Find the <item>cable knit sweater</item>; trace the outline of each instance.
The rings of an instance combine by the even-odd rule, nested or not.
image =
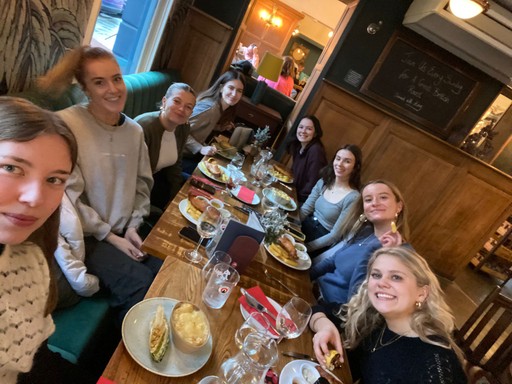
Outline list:
[[[7,245],[0,256],[0,383],[5,384],[16,383],[19,372],[27,372],[31,369],[34,356],[43,341],[47,339],[54,331],[54,324],[51,316],[44,317],[44,312],[49,293],[49,268],[42,252],[37,246],[31,243],[25,243],[20,245],[12,246]]]

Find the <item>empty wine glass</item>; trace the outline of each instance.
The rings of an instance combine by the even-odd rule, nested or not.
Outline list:
[[[216,233],[220,225],[221,221],[221,215],[219,211],[212,206],[207,206],[204,212],[200,216],[197,221],[196,227],[199,234],[200,238],[195,249],[186,251],[185,256],[190,262],[196,263],[201,260],[201,256],[198,250],[204,238],[212,238]]]
[[[222,193],[223,195],[227,197],[232,195],[232,191],[239,185],[242,180],[244,176],[242,172],[233,165],[228,163],[227,167],[228,173],[227,171],[228,177],[228,179],[226,183],[226,188]]]
[[[312,310],[309,304],[304,300],[298,297],[292,297],[281,309],[277,317],[276,324],[276,328],[282,337],[282,338],[291,339],[296,338],[302,334],[308,323],[312,313]]]

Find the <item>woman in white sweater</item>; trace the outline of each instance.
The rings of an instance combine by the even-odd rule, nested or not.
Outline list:
[[[127,92],[120,68],[112,53],[101,48],[84,46],[68,53],[40,82],[40,86],[47,89],[65,88],[75,77],[89,98],[88,104],[72,106],[57,113],[66,122],[76,137],[78,145],[78,157],[77,166],[67,186],[66,193],[77,210],[84,231],[86,251],[85,263],[90,273],[98,277],[102,286],[109,290],[111,306],[118,311],[120,324],[129,309],[143,298],[162,264],[161,260],[144,254],[140,249],[142,240],[137,231],[145,216],[149,215],[150,193],[153,182],[148,153],[141,126],[122,113],[127,97]]]
[[[44,343],[54,330],[55,326],[50,315],[56,303],[55,283],[51,277],[50,267],[57,242],[59,215],[58,208],[64,192],[65,184],[71,173],[76,160],[77,149],[75,139],[63,121],[53,113],[42,109],[23,99],[0,96],[0,383],[5,384],[15,384],[18,380],[19,373],[31,371],[35,355],[38,350],[52,361],[57,361],[60,368],[54,372],[50,369],[47,376],[49,382],[76,382],[72,376],[64,376],[70,365],[56,354],[51,354]],[[84,382],[82,377],[77,377],[78,382]]]

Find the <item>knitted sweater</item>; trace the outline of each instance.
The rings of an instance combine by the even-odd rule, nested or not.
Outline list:
[[[54,332],[54,324],[51,316],[44,317],[45,306],[49,295],[49,268],[42,252],[35,244],[25,243],[20,245],[12,246],[6,245],[4,250],[0,255],[0,380],[2,384],[16,383],[19,372],[29,372],[32,366],[34,356],[40,345]]]
[[[341,200],[335,203],[330,203],[325,199],[323,194],[326,188],[323,179],[320,179],[315,185],[309,196],[300,209],[300,217],[302,222],[308,216],[313,213],[321,225],[331,232],[321,237],[307,242],[306,245],[309,251],[314,251],[331,245],[338,242],[341,238],[341,227],[350,208],[359,196],[359,192],[354,190],[345,195]]]
[[[189,136],[188,136],[184,152],[189,156],[198,153],[201,149],[204,143],[208,137],[216,127],[223,113],[220,101],[209,98],[198,101],[189,120],[190,126],[191,127]]]
[[[102,240],[111,232],[121,236],[128,227],[137,227],[143,222],[143,217],[149,214],[150,202],[150,192],[153,182],[147,147],[145,143],[142,128],[127,116],[121,126],[110,126],[100,122],[82,105],[76,105],[58,112],[59,116],[66,122],[76,137],[78,145],[78,163],[68,183],[66,192],[75,206],[80,217],[85,235],[94,235],[98,240]]]

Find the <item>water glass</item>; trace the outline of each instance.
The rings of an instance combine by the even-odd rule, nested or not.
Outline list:
[[[280,309],[276,322],[276,328],[282,337],[289,339],[296,338],[301,335],[309,322],[312,312],[310,305],[304,300],[298,297],[293,297]]]
[[[217,264],[216,264],[211,272],[208,282],[203,292],[202,298],[204,303],[211,308],[218,309],[224,305],[233,289],[237,284],[240,278],[237,270],[228,264],[222,262]]]
[[[211,375],[213,376],[208,376],[201,379],[198,384],[224,384],[226,383],[224,380],[217,376]]]
[[[222,262],[222,263],[231,264],[231,257],[228,253],[221,251],[216,251],[212,256],[207,262],[203,268],[202,271],[202,276],[206,283],[208,281],[212,271],[215,266],[216,265]]]
[[[275,180],[274,176],[272,174],[269,169],[269,167],[265,167],[262,171],[261,184],[264,186],[262,187],[267,187],[271,185]]]
[[[232,159],[230,163],[238,169],[241,169],[245,160],[245,156],[241,153],[239,152],[238,151]]]
[[[238,347],[242,348],[245,338],[250,334],[255,333],[259,333],[265,336],[270,338],[271,326],[268,320],[265,315],[259,312],[252,312],[236,332],[235,335],[235,342]]]

